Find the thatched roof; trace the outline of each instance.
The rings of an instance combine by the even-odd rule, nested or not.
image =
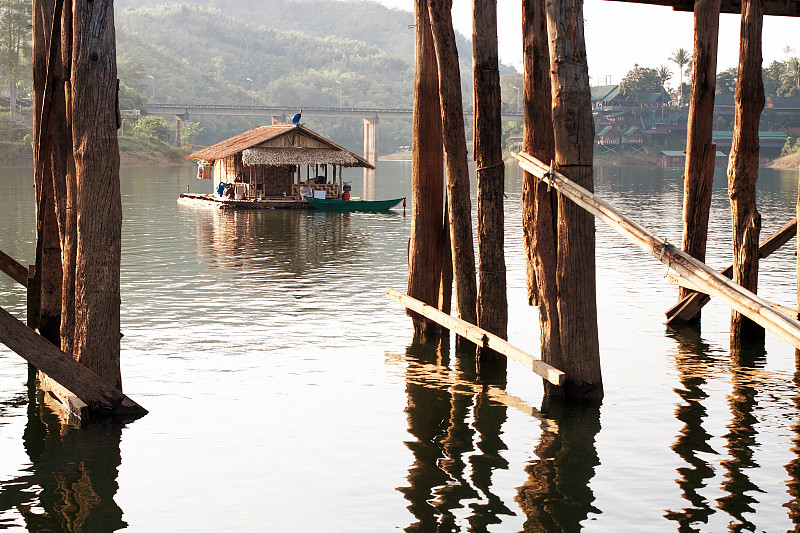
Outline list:
[[[374,168],[368,161],[318,134],[300,125],[287,124],[261,126],[190,154],[187,159],[199,160],[211,162],[242,152],[244,165],[279,165],[283,164],[300,165],[328,164],[352,167]],[[326,147],[315,148],[291,146],[274,146],[278,138],[290,134],[297,134],[313,140]]]
[[[257,147],[242,151],[242,163],[249,166],[258,165],[274,166],[286,164],[299,165],[331,164],[346,167],[355,167],[364,166],[357,156],[346,150],[338,150],[318,148],[293,148]]]

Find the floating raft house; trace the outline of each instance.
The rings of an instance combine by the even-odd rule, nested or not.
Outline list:
[[[198,178],[213,181],[212,194],[182,194],[180,200],[212,202],[221,207],[268,208],[305,208],[309,206],[301,197],[312,195],[318,198],[341,198],[343,190],[341,169],[347,167],[376,168],[365,159],[301,125],[279,124],[268,126],[261,126],[190,154],[187,158],[198,163]]]

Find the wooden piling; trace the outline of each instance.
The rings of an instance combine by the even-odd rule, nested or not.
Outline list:
[[[689,115],[687,127],[687,143],[684,182],[683,218],[684,224],[682,250],[701,261],[705,261],[708,226],[716,149],[716,145],[712,141],[714,95],[716,82],[716,70],[720,8],[721,0],[697,0],[694,5],[694,50]],[[682,288],[679,292],[679,300],[689,296],[690,292]]]
[[[477,216],[478,238],[477,325],[503,338],[507,338],[508,311],[507,297],[506,268],[504,250],[504,220],[503,205],[505,169],[501,143],[502,132],[500,84],[498,66],[497,15],[497,0],[473,0],[473,78],[475,117],[474,122],[474,158],[477,164]],[[497,356],[486,350],[479,350],[478,366],[505,366],[506,358]]]
[[[473,244],[469,177],[465,136],[460,71],[451,14],[452,0],[427,0],[438,65],[440,99],[447,180],[448,217],[456,301],[458,316],[472,324],[476,324],[476,286],[474,248]]]
[[[557,226],[558,192],[526,170],[523,177],[522,212],[528,298],[529,304],[539,306],[541,359],[557,368],[562,366],[557,300]],[[550,66],[545,7],[544,0],[523,0],[523,54],[524,72],[523,111],[524,117],[523,150],[542,161],[553,161],[555,156],[551,102]],[[544,381],[545,395],[555,395],[563,393],[563,389]]]
[[[728,171],[728,184],[733,220],[733,281],[752,292],[757,293],[758,277],[759,241],[761,218],[756,206],[756,184],[758,176],[759,154],[759,141],[758,134],[760,117],[764,104],[764,90],[762,78],[761,42],[764,0],[743,0],[742,7],[739,66],[735,97],[736,105],[734,131]],[[743,341],[764,341],[764,330],[734,309],[731,316],[731,346],[738,346]]]
[[[119,174],[119,154],[117,132],[119,118],[113,4],[113,0],[74,0],[72,72],[71,79],[73,152],[75,156],[77,203],[80,215],[77,221],[76,310],[75,358],[116,387],[122,389],[120,369],[120,274],[122,213]]]
[[[562,369],[567,375],[564,394],[568,397],[599,401],[603,396],[597,323],[594,218],[579,206],[559,194],[558,213],[558,255],[557,278],[559,323],[562,352]],[[555,149],[555,162],[559,171],[589,191],[594,190],[592,178],[594,134],[583,23],[583,0],[563,0],[546,3],[550,49],[551,83]]]
[[[442,123],[439,105],[437,63],[426,0],[415,0],[415,67],[412,152],[412,188],[411,205],[412,223],[408,257],[409,265],[408,295],[437,308],[442,271],[442,248],[445,244],[443,231],[444,187],[442,136]],[[432,339],[440,332],[437,324],[411,312],[415,333],[423,340]]]

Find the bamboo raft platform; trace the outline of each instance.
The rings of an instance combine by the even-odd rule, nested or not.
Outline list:
[[[208,206],[220,209],[311,209],[311,205],[304,200],[291,197],[285,198],[245,199],[239,200],[227,198],[224,199],[212,194],[184,193],[177,198],[179,203]]]

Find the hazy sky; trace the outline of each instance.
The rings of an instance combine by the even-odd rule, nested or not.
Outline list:
[[[643,67],[668,66],[673,73],[670,85],[676,88],[679,79],[678,66],[667,59],[679,48],[686,48],[691,54],[693,46],[693,17],[692,13],[676,12],[669,7],[653,6],[603,0],[585,0],[584,11],[589,69],[593,84],[601,83],[610,75],[610,83],[616,83],[637,63]],[[796,50],[792,55],[800,55],[800,18],[782,17],[765,17],[763,47],[764,66],[775,60],[785,60],[784,47],[789,46]],[[498,0],[499,42],[501,61],[514,65],[521,72],[521,4],[519,0]],[[718,71],[737,66],[740,15],[721,15],[718,56]],[[467,36],[471,36],[471,0],[453,0],[453,19],[457,30]],[[381,4],[409,11],[413,11],[413,0],[378,0]]]

